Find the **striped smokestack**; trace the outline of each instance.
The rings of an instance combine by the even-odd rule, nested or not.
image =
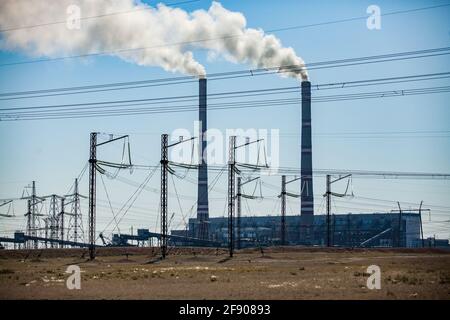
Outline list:
[[[197,209],[197,217],[198,227],[196,237],[202,239],[208,239],[209,237],[208,227],[209,219],[208,196],[208,173],[206,159],[206,142],[207,144],[205,133],[207,129],[207,78],[199,78],[199,114],[200,130],[201,134],[199,139],[201,156],[198,172],[198,186]]]
[[[301,83],[302,95],[302,116],[301,149],[301,209],[301,228],[300,233],[302,242],[309,243],[311,238],[310,227],[312,226],[314,217],[313,185],[312,166],[312,145],[311,122],[311,84],[308,80]]]

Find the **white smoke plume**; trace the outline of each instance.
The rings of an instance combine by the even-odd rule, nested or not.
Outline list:
[[[260,68],[268,68],[280,66],[299,66],[294,68],[284,68],[282,75],[307,80],[307,74],[303,60],[297,56],[292,48],[283,47],[279,39],[272,35],[266,35],[262,29],[246,28],[246,19],[242,13],[229,11],[217,2],[213,2],[208,11],[197,10],[190,13],[178,8],[173,8],[160,4],[155,7],[133,0],[0,0],[0,29],[5,31],[0,34],[0,50],[17,50],[34,57],[53,57],[89,54],[105,52],[130,62],[145,66],[159,66],[168,71],[198,76],[206,75],[205,69],[194,57],[192,50],[202,49],[236,63],[244,63]],[[80,29],[69,28],[65,22],[71,15],[69,7],[74,5],[81,9]],[[136,48],[147,48],[139,50],[123,50]]]

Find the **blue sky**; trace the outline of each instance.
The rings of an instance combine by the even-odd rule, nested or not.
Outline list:
[[[450,173],[450,134],[421,134],[420,131],[450,131],[449,93],[428,95],[322,103],[312,105],[313,131],[313,167],[319,169],[336,169]],[[91,131],[131,134],[133,157],[139,163],[156,164],[159,158],[161,133],[169,133],[178,128],[192,129],[197,112],[98,118],[11,122],[0,122],[0,198],[18,197],[27,183],[36,179],[39,195],[66,193],[88,159],[89,135]],[[450,7],[382,17],[382,30],[367,30],[365,20],[283,31],[274,33],[285,46],[292,47],[307,63],[337,59],[445,47],[450,43]],[[0,93],[8,92],[161,78],[174,76],[159,68],[137,66],[113,57],[92,57],[88,58],[0,67]],[[266,30],[364,16],[369,5],[378,4],[382,13],[445,4],[445,1],[258,1],[254,0],[234,1],[220,1],[225,8],[244,13],[249,27]],[[353,179],[353,188],[356,196],[404,202],[405,209],[424,200],[425,207],[432,206],[431,221],[424,222],[426,235],[450,238],[450,181]],[[299,167],[300,120],[300,105],[256,109],[220,110],[209,113],[209,128],[248,128],[281,129],[281,166]],[[448,56],[342,68],[310,70],[310,81],[316,84],[450,71]],[[51,104],[196,94],[198,90],[196,83],[191,84],[101,93],[0,102],[0,108]],[[145,191],[121,223],[121,230],[128,230],[130,226],[156,229],[159,193]],[[257,77],[208,82],[209,93],[230,91],[293,86],[299,83],[295,80],[272,76]],[[172,228],[181,226],[196,198],[195,186],[187,181],[178,181],[176,190],[181,196],[181,211],[175,196],[171,196],[169,212],[175,212]],[[334,209],[337,213],[387,211],[396,208],[394,203],[359,202],[355,199],[335,200]],[[344,90],[334,90],[322,94],[333,94],[416,88],[449,85],[449,79],[412,83],[404,83]],[[194,55],[205,66],[208,73],[246,69],[250,66],[234,64],[219,58],[211,61],[205,51],[195,51]],[[278,214],[275,190],[263,189],[266,200],[250,202],[248,215]],[[14,203],[17,218],[0,218],[0,234],[10,234],[12,230],[24,228],[24,201]],[[135,189],[114,180],[105,179],[109,194],[118,208]],[[99,180],[98,185],[100,204],[98,214],[100,231],[111,219],[111,212],[107,207],[106,196]],[[223,191],[211,192],[210,216],[223,216],[225,203]],[[325,190],[324,177],[315,179],[316,213],[322,214],[324,210],[320,197]],[[4,52],[0,53],[0,64],[31,59],[22,52]],[[187,11],[210,7],[210,0],[180,5]],[[138,182],[144,180],[145,172],[136,171],[131,175],[125,171],[120,175]],[[288,213],[298,215],[300,206],[297,200],[289,200]],[[109,149],[107,155],[113,157],[121,153],[120,146]],[[153,188],[159,188],[158,172],[148,185]],[[267,177],[265,182],[279,186],[279,177]],[[389,132],[381,137],[360,135],[368,132]],[[81,182],[81,191],[87,195],[87,175]],[[217,188],[226,191],[226,179],[221,179]],[[394,132],[413,132],[417,134],[388,134]],[[195,180],[195,171],[188,174]],[[88,208],[83,204],[85,218]]]

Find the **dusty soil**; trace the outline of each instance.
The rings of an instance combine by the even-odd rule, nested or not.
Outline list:
[[[450,300],[450,251],[426,249],[352,249],[326,249],[320,248],[278,247],[263,250],[251,249],[238,251],[231,260],[226,251],[213,249],[172,249],[165,261],[158,260],[159,252],[157,248],[101,248],[95,261],[87,261],[87,252],[81,249],[13,250],[0,251],[0,299],[441,299]],[[65,273],[67,266],[76,264],[81,268],[81,290],[68,290],[65,281],[70,274]],[[369,276],[366,272],[368,266],[376,264],[381,268],[381,290],[369,290],[365,284]]]

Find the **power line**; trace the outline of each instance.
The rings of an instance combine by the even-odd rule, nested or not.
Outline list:
[[[268,32],[285,31],[299,29],[314,27],[341,23],[354,21],[359,20],[366,20],[368,16],[361,16],[357,17],[349,18],[317,23],[305,25],[288,27],[269,30]],[[432,9],[449,6],[450,4],[442,4],[444,5],[439,5],[419,8],[406,10],[394,11],[380,14],[380,16],[388,16],[392,15],[409,13]]]
[[[30,111],[0,114],[0,121],[7,121],[38,120],[85,118],[90,117],[105,117],[131,115],[167,113],[186,112],[196,111],[198,109],[197,105],[180,105],[176,106],[139,108],[117,109],[118,108],[130,106],[130,104],[115,104],[120,102],[112,102],[115,106],[102,105],[103,103],[97,103],[75,104],[81,106],[91,106],[91,107],[69,109],[58,111],[47,110],[35,111]],[[415,89],[408,89],[384,91],[362,93],[341,95],[319,96],[311,99],[315,103],[380,98],[442,93],[450,92],[450,86],[444,87],[434,87]],[[225,110],[249,108],[274,107],[292,105],[296,105],[300,102],[300,98],[289,98],[283,99],[240,101],[225,103],[209,104],[209,110]],[[69,105],[53,105],[44,108],[56,108],[65,107]],[[101,105],[94,108],[91,105]],[[132,107],[141,104],[133,104]],[[27,109],[32,107],[26,107]]]
[[[183,84],[197,82],[198,78],[194,76],[182,76],[180,77],[173,77],[154,79],[103,84],[57,88],[0,93],[0,100],[23,99],[31,95],[31,98],[55,96],[73,94],[89,93],[142,88],[156,86]],[[346,67],[361,64],[386,62],[416,58],[421,58],[432,57],[438,55],[446,55],[450,54],[450,47],[437,48],[379,55],[367,56],[317,62],[306,64],[307,70],[319,69],[317,68]],[[289,72],[301,66],[276,66],[268,68],[250,69],[244,69],[235,71],[212,73],[207,76],[210,81],[218,80],[231,79],[241,77],[251,77],[263,75]],[[314,85],[315,89],[322,89],[326,86],[346,85],[348,83],[344,82],[343,83],[327,84],[319,85],[323,88]],[[427,74],[431,77],[440,76],[439,72],[434,74]],[[396,80],[387,78],[385,81]]]
[[[68,56],[33,60],[27,60],[9,63],[0,64],[0,67],[35,63],[47,62],[89,57],[116,54],[116,53],[154,49],[164,47],[186,45],[197,43],[214,41],[242,37],[242,33],[228,36],[194,40],[163,44],[163,45],[140,47],[134,48],[118,49],[114,50]],[[301,29],[347,22],[358,20],[367,19],[367,16],[362,16],[350,18],[342,19],[310,24],[293,26],[266,30],[265,33],[273,33],[291,30]],[[450,6],[450,4],[444,4],[442,5],[438,5],[390,12],[382,14],[380,16],[387,16],[421,11]]]
[[[334,89],[350,88],[383,84],[390,84],[408,82],[412,80],[418,81],[435,80],[444,78],[450,78],[450,72],[441,72],[439,73],[433,73],[401,76],[384,78],[370,79],[332,83],[316,84],[312,85],[312,90],[319,91]],[[32,109],[61,108],[89,105],[95,105],[123,103],[151,102],[160,104],[160,103],[195,101],[199,98],[195,95],[185,95],[182,96],[150,98],[127,100],[94,102],[71,104],[66,104],[55,106],[49,105],[25,107],[0,108],[0,111],[25,110]],[[233,98],[236,97],[249,96],[266,95],[268,94],[299,93],[300,90],[298,86],[291,86],[289,87],[270,88],[260,89],[235,91],[212,93],[208,94],[208,99],[211,100],[227,97]]]
[[[431,134],[439,134],[446,135],[450,134],[450,130],[410,130],[406,131],[343,131],[329,132],[331,131],[317,132],[311,134],[316,137],[337,136],[343,136],[341,137],[352,136],[361,136],[362,138],[373,135],[375,136],[402,135],[411,135],[411,137],[415,137],[417,135],[421,135],[425,136]],[[156,132],[145,132],[144,132],[113,133],[119,135],[124,134],[135,135],[160,136],[160,133]],[[284,131],[278,135],[280,136],[287,137],[299,137],[298,133]],[[10,182],[5,182],[5,184],[12,183],[18,183],[21,181],[14,181]],[[140,158],[148,160],[145,157],[139,156]],[[1,185],[4,182],[0,182]],[[23,182],[28,182],[24,180]]]
[[[450,173],[422,172],[383,171],[365,170],[341,169],[313,169],[313,176],[324,176],[328,174],[334,176],[352,174],[352,178],[373,178],[378,177],[384,179],[443,179],[447,180],[450,179]],[[269,167],[267,170],[277,171],[277,173],[271,172],[271,176],[278,176],[282,174],[295,176],[300,174],[301,167],[292,167],[280,166],[278,167]],[[159,168],[158,164],[153,166],[149,165],[133,164],[133,168],[137,170],[146,170]],[[223,166],[208,164],[208,171],[219,171],[223,170]],[[255,173],[255,169],[248,169],[244,167],[239,167],[239,170],[243,173]],[[279,186],[275,186],[263,181],[263,185],[271,187],[275,190],[279,191]],[[122,182],[129,183],[135,183],[127,179]],[[264,173],[265,169],[259,169],[258,173]],[[158,192],[158,189],[148,191]]]
[[[423,74],[383,78],[371,79],[334,83],[314,84],[312,90],[317,91],[358,87],[376,85],[401,83],[415,81],[420,81],[437,80],[450,77],[450,72],[443,72],[439,73]],[[271,94],[280,94],[293,92],[298,93],[300,88],[296,86],[271,88],[242,91],[235,91],[216,93],[209,93],[209,100],[220,98],[223,96],[232,97],[252,96],[259,95],[266,95],[268,91]],[[109,101],[75,104],[65,104],[61,106],[65,107],[78,106],[85,104],[102,104],[140,102],[156,101],[156,102],[161,103],[161,101],[173,102],[186,101],[196,101],[196,95],[183,95],[185,96],[163,97],[133,100]],[[6,108],[0,109],[1,110],[39,109],[52,107],[48,105],[42,106],[21,108],[23,107]],[[250,94],[252,93],[259,93],[257,94]]]
[[[146,187],[148,183],[153,176],[156,171],[156,168],[149,172],[149,173],[145,178],[137,187],[135,191],[134,191],[116,214],[115,215],[113,211],[113,219],[109,222],[105,228],[105,229],[109,227],[110,226],[112,222],[116,220],[117,216],[121,215],[118,222],[116,222],[116,226],[118,229],[118,226],[124,217],[142,192]],[[104,229],[103,232],[105,231]]]

